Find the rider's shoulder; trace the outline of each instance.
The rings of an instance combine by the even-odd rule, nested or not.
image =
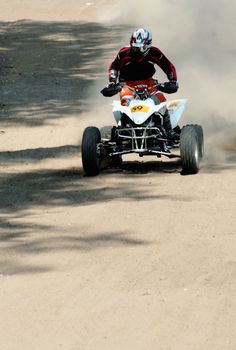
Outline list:
[[[130,46],[126,46],[120,49],[118,55],[119,53],[120,57],[122,57],[128,55],[129,55],[130,51]]]
[[[162,53],[160,49],[154,46],[151,46],[150,51],[148,51],[152,54],[160,56],[162,55]]]

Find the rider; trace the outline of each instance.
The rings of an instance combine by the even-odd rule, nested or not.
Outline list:
[[[177,76],[175,67],[163,53],[157,48],[152,45],[152,35],[147,29],[141,28],[134,31],[131,37],[130,45],[121,49],[115,59],[111,64],[109,68],[109,82],[108,87],[114,86],[118,80],[123,81],[128,85],[132,87],[139,84],[146,84],[150,86],[155,85],[157,81],[152,78],[156,71],[154,65],[156,64],[163,70],[174,87],[175,93],[178,89]],[[163,123],[167,133],[167,136],[172,139],[176,139],[180,137],[172,128],[168,111],[166,109],[166,113],[164,114]],[[132,93],[125,85],[120,92],[121,103],[124,104],[128,101],[126,100],[134,97]],[[155,94],[157,103],[166,101],[164,94],[159,91]]]

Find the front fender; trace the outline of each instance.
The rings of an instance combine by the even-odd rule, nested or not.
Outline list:
[[[187,101],[187,99],[178,99],[170,101],[167,103],[167,107],[169,112],[171,124],[173,128],[177,126],[178,125],[181,118],[181,116],[185,108]]]
[[[146,121],[152,114],[156,112],[156,113],[160,112],[161,113],[163,108],[168,106],[167,105],[167,101],[161,103],[157,105],[156,106],[153,102],[152,104],[148,104],[144,103],[144,101],[137,100],[133,100],[130,104],[129,106],[122,106],[120,102],[121,101],[113,101],[113,112],[116,122],[119,123],[121,116],[123,113],[127,115],[135,124],[140,125]],[[148,110],[144,112],[138,110],[138,107],[141,105],[145,107],[148,107]]]

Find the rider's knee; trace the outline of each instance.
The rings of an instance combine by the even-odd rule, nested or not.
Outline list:
[[[120,93],[120,95],[121,105],[126,106],[127,106],[134,97],[132,92],[126,87],[123,87]]]

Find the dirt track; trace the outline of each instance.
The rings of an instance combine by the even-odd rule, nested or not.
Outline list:
[[[105,68],[117,48],[112,39],[115,34],[121,39],[124,32],[117,26],[108,26],[101,23],[97,5],[87,5],[82,1],[71,1],[70,8],[61,1],[51,0],[47,12],[38,0],[32,2],[12,0],[9,8],[9,2],[1,0],[0,56],[1,96],[0,107],[1,117],[0,138],[0,248],[0,350],[108,349],[116,350],[145,349],[172,350],[236,350],[235,326],[236,310],[236,261],[235,256],[236,228],[236,162],[235,153],[228,153],[224,161],[215,165],[205,164],[197,176],[180,176],[180,164],[172,161],[164,162],[126,163],[125,170],[107,171],[95,178],[85,178],[82,173],[79,143],[83,129],[88,123],[101,124],[110,109],[97,110],[96,106],[109,102],[98,96],[93,106],[89,106],[89,95],[99,90],[105,80]],[[99,1],[108,12],[113,10],[103,1]]]

